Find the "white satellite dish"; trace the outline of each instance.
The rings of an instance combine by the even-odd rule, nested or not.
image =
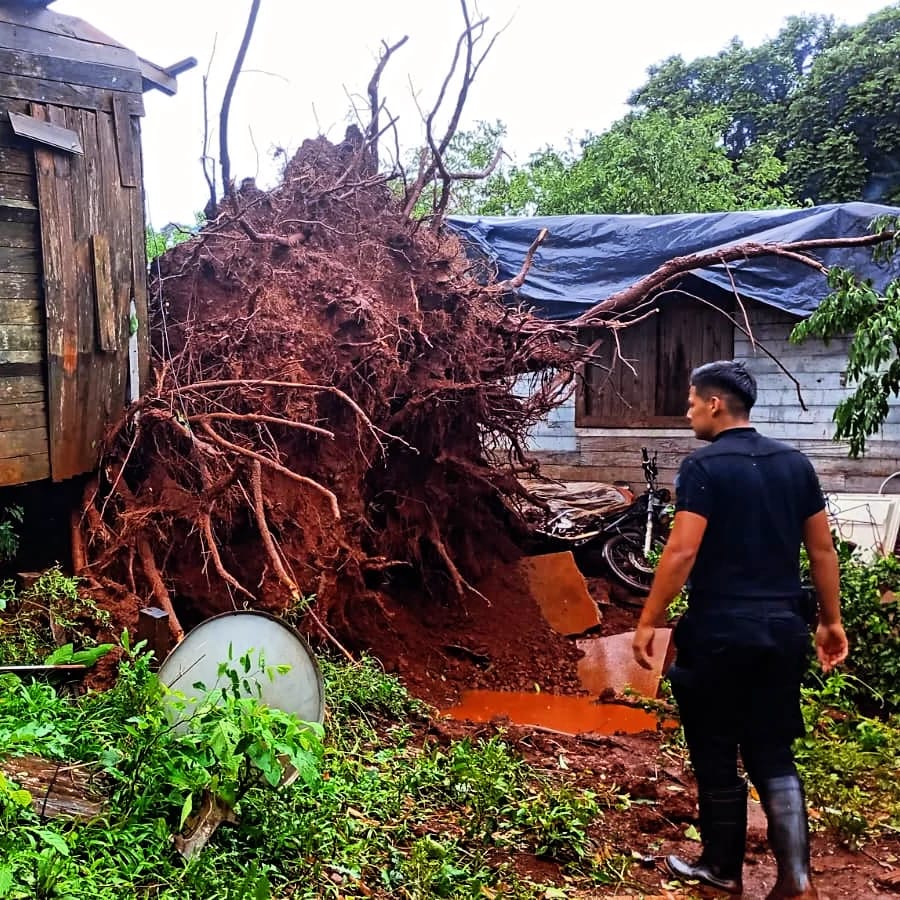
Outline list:
[[[190,631],[166,658],[157,674],[161,682],[186,698],[186,705],[166,703],[168,716],[176,722],[190,716],[195,702],[217,687],[231,687],[230,679],[220,679],[219,668],[222,663],[229,663],[252,687],[249,696],[258,697],[263,704],[292,714],[303,721],[322,724],[324,717],[324,692],[322,676],[312,651],[306,641],[284,622],[268,614],[255,611],[232,611],[208,619]],[[276,674],[272,680],[259,668],[260,656],[266,667],[285,665],[291,667],[286,674]],[[245,675],[240,664],[241,657],[249,653],[252,664],[251,672]],[[193,686],[201,683],[205,690]]]

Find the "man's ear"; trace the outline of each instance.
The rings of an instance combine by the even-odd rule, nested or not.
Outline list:
[[[716,416],[725,412],[727,408],[722,398],[717,395],[711,395],[709,399],[711,416]]]

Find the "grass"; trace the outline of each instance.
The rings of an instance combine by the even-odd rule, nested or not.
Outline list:
[[[842,673],[835,673],[804,690],[803,710],[808,734],[794,745],[797,761],[803,777],[814,821],[833,829],[852,847],[872,838],[900,834],[900,779],[896,776],[900,768],[900,715],[893,713],[880,718],[862,715],[847,696],[852,678]],[[859,696],[860,686],[853,684],[854,697]]]
[[[91,648],[97,645],[95,634],[108,628],[110,620],[108,612],[98,607],[87,593],[79,588],[78,579],[65,575],[58,565],[43,572],[24,590],[18,591],[13,580],[0,581],[0,664],[30,664],[43,662],[57,647],[51,623],[78,647]]]
[[[324,661],[329,711],[326,740],[306,734],[307,778],[276,792],[251,777],[235,792],[239,824],[220,827],[207,849],[186,864],[175,852],[170,837],[202,789],[219,792],[226,775],[249,771],[232,765],[248,749],[239,743],[218,751],[237,712],[229,709],[199,723],[190,742],[171,731],[162,712],[160,692],[141,652],[129,651],[113,690],[69,700],[45,684],[0,675],[0,757],[27,753],[91,764],[101,775],[109,801],[106,815],[91,822],[41,821],[14,783],[0,780],[0,897],[109,900],[130,897],[235,900],[246,898],[511,898],[568,897],[572,885],[595,886],[620,882],[628,861],[602,854],[594,837],[607,809],[621,802],[612,786],[601,796],[550,780],[523,762],[501,736],[441,743],[427,739],[427,709],[368,658],[353,667]],[[559,885],[534,882],[514,864],[519,855],[543,857],[559,864]],[[242,726],[241,734],[273,735],[290,751],[297,739],[269,721]]]

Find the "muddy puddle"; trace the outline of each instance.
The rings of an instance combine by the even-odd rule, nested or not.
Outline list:
[[[592,697],[479,690],[463,691],[460,704],[443,712],[453,719],[477,722],[488,722],[498,718],[508,718],[512,724],[541,727],[571,735],[590,732],[599,734],[634,733],[657,729],[657,719],[655,715],[642,710],[616,704],[602,704]]]
[[[552,630],[561,636],[570,639],[580,652],[577,668],[577,686],[585,694],[480,690],[463,690],[459,704],[443,711],[452,719],[482,722],[504,719],[515,725],[539,727],[572,735],[589,732],[601,734],[634,733],[657,729],[655,714],[620,703],[604,702],[629,693],[650,698],[657,697],[661,675],[671,658],[671,629],[658,628],[653,639],[652,669],[644,670],[635,662],[632,650],[633,631],[600,637],[593,636],[603,617],[569,551],[525,558],[497,570],[478,586],[487,598],[502,596],[504,581],[499,575],[514,576]]]
[[[592,696],[578,696],[536,692],[518,692],[479,690],[464,691],[458,705],[445,710],[444,714],[457,720],[485,723],[502,717],[516,725],[540,727],[567,734],[590,733],[602,734],[633,733],[657,729],[657,720],[654,714],[617,703],[602,703],[598,698],[631,693],[650,698],[657,697],[661,675],[671,655],[670,629],[656,629],[652,670],[644,670],[635,663],[632,652],[633,631],[603,638],[589,638],[576,641],[582,655],[577,668],[581,687]]]

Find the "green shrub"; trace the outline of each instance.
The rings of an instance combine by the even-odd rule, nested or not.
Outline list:
[[[900,712],[900,603],[887,592],[900,591],[900,562],[893,556],[880,557],[871,562],[865,562],[844,543],[839,541],[838,548],[841,570],[841,600],[843,620],[850,644],[850,655],[843,669],[855,678],[845,688],[846,694],[857,701],[870,703],[873,696],[879,700],[885,712]],[[887,593],[888,603],[883,599]]]

